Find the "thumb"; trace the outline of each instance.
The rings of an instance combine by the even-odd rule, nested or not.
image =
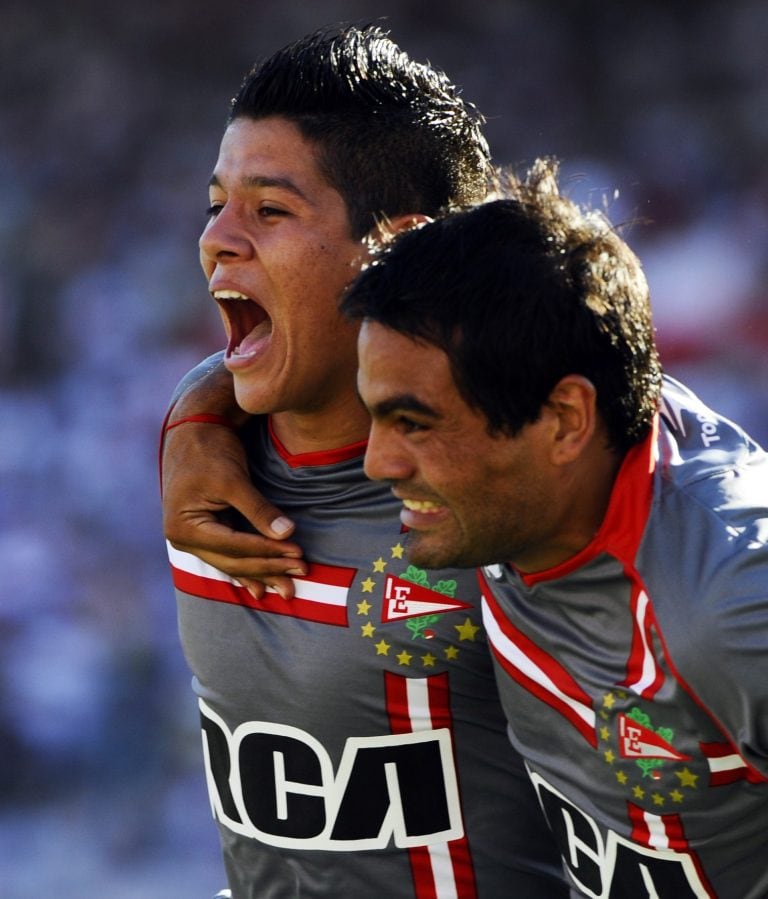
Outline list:
[[[254,489],[236,503],[236,508],[250,523],[258,533],[271,538],[279,540],[288,538],[295,531],[295,523],[280,510],[269,502]]]

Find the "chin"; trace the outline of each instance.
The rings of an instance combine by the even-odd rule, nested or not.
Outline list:
[[[238,377],[234,378],[234,391],[235,399],[239,407],[248,413],[254,415],[270,413],[273,409],[274,405],[274,398],[267,395],[264,392],[244,384],[238,383]]]
[[[243,394],[235,391],[235,399],[238,405],[243,411],[252,415],[262,414],[262,410],[258,403],[254,402],[249,396],[247,392]]]
[[[507,556],[491,551],[490,547],[484,549],[476,544],[450,544],[431,541],[427,536],[419,536],[417,532],[411,530],[406,539],[405,549],[409,561],[420,568],[433,569],[451,568],[468,569],[477,568],[487,564],[491,564]]]
[[[462,553],[460,548],[454,548],[430,542],[428,538],[419,536],[411,530],[408,535],[405,546],[408,561],[420,568],[431,569],[438,569],[452,567],[474,567],[471,565],[462,565],[461,561]]]

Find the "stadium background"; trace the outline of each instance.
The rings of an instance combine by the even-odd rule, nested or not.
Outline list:
[[[85,895],[124,899],[209,897],[224,881],[200,770],[195,710],[176,636],[174,607],[161,536],[155,459],[158,427],[171,386],[188,367],[221,344],[220,327],[198,268],[196,244],[228,99],[251,62],[301,34],[329,22],[387,17],[386,25],[412,56],[442,65],[489,118],[487,130],[497,163],[520,164],[542,154],[559,156],[572,194],[599,204],[607,195],[613,220],[639,220],[629,234],[650,278],[665,364],[764,440],[768,439],[768,167],[768,9],[763,0],[607,2],[562,0],[320,2],[136,0],[128,4],[5,0],[0,21],[0,737],[0,895],[6,899]]]

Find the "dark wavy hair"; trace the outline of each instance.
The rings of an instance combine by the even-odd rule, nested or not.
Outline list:
[[[445,74],[430,65],[414,62],[377,26],[325,28],[291,43],[251,69],[231,103],[228,123],[240,117],[259,119],[276,115],[294,123],[305,138],[316,145],[321,172],[346,201],[353,237],[363,237],[377,221],[401,214],[419,212],[433,216],[448,205],[478,202],[486,193],[490,168],[488,146],[481,129],[484,120],[475,107],[464,100]]]
[[[536,420],[556,383],[567,374],[582,374],[596,386],[598,408],[607,427],[612,448],[622,453],[647,435],[659,403],[661,368],[655,343],[647,283],[636,256],[601,213],[583,210],[559,192],[556,163],[539,159],[524,180],[509,178],[500,197],[451,215],[398,236],[360,276],[341,303],[347,316],[373,320],[412,338],[438,346],[448,355],[457,387],[466,402],[486,416],[490,433],[517,434],[524,425]]]

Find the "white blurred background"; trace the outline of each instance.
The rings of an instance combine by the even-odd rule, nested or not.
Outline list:
[[[764,441],[768,441],[768,61],[768,9],[763,0],[645,0],[644,4],[570,0],[298,1],[288,0],[135,0],[121,5],[87,0],[5,0],[0,13],[0,742],[0,899],[89,896],[113,899],[207,899],[225,883],[202,779],[195,706],[176,634],[175,610],[161,532],[156,465],[158,428],[173,384],[193,363],[222,344],[219,322],[198,267],[196,244],[229,98],[254,60],[320,25],[342,20],[360,23],[383,17],[393,36],[414,58],[442,66],[488,117],[487,131],[496,162],[518,165],[543,154],[560,157],[571,194],[599,204],[606,195],[613,221],[639,220],[628,233],[649,274],[665,367]]]

